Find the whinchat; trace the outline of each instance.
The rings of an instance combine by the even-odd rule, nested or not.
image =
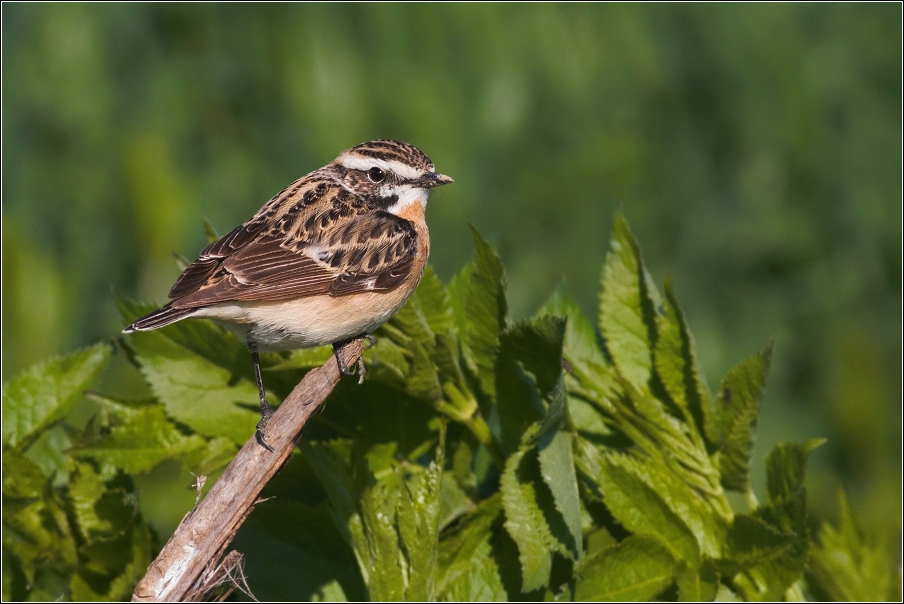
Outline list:
[[[341,354],[342,346],[355,338],[367,338],[401,308],[415,290],[425,268],[429,250],[429,236],[424,214],[431,188],[452,182],[451,178],[436,172],[432,161],[414,146],[394,140],[375,140],[349,149],[325,166],[302,177],[267,202],[253,218],[206,247],[182,273],[169,293],[170,303],[124,328],[125,333],[156,329],[186,318],[211,318],[234,330],[250,349],[259,393],[262,418],[257,428],[258,441],[268,448],[263,431],[272,412],[262,382],[258,352],[298,349],[333,343],[341,371],[346,372]],[[359,362],[359,373],[363,377],[363,363]]]

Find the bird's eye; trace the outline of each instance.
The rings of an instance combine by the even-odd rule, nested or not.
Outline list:
[[[367,173],[368,177],[371,182],[378,183],[382,182],[385,178],[385,174],[384,171],[376,167],[372,167],[374,168],[369,169]]]

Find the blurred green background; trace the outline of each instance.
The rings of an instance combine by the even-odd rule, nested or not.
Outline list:
[[[901,5],[317,5],[2,5],[2,380],[42,357],[117,336],[122,325],[110,291],[162,303],[177,274],[173,251],[193,258],[204,244],[203,215],[222,233],[247,219],[275,192],[359,142],[393,137],[420,146],[456,183],[435,193],[429,209],[433,265],[445,280],[473,256],[468,222],[497,243],[507,269],[512,317],[529,316],[564,276],[591,318],[596,316],[596,295],[613,213],[623,207],[657,281],[672,273],[712,387],[725,371],[775,338],[775,353],[760,425],[757,465],[776,440],[828,436],[829,444],[813,456],[809,498],[815,513],[834,517],[837,487],[845,484],[867,529],[897,536],[901,509],[901,131]],[[120,356],[103,387],[140,396],[146,387]]]

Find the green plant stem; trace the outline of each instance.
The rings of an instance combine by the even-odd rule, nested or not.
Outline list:
[[[477,415],[471,417],[465,424],[475,437],[484,445],[501,472],[505,467],[505,463],[506,457],[498,443],[497,443],[483,417]]]

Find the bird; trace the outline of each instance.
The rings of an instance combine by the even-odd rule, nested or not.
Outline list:
[[[252,218],[204,248],[196,260],[185,268],[169,292],[169,303],[132,323],[122,331],[128,333],[157,329],[188,318],[209,318],[232,330],[249,346],[260,399],[261,417],[255,432],[259,444],[272,451],[265,437],[266,424],[274,412],[268,403],[261,375],[259,352],[283,351],[331,344],[342,374],[354,373],[344,363],[342,347],[360,337],[374,344],[373,332],[393,316],[413,294],[425,269],[430,247],[425,211],[432,188],[453,182],[452,178],[436,172],[432,161],[417,147],[395,140],[372,140],[348,149],[327,165],[296,180],[264,204]],[[364,379],[364,364],[359,357],[359,383]]]

